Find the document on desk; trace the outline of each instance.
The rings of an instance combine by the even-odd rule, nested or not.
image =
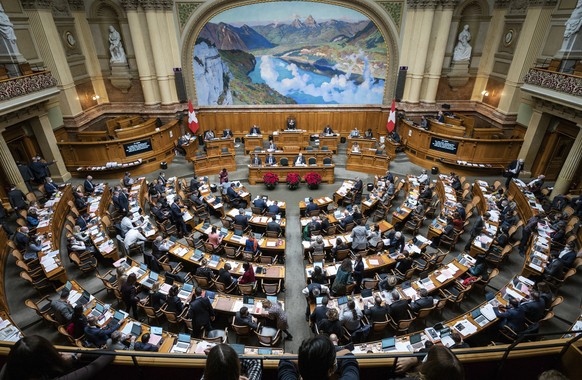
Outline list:
[[[474,333],[477,332],[477,327],[472,323],[466,319],[465,319],[458,322],[454,325],[455,329],[462,335],[465,337]]]
[[[416,290],[414,288],[410,287],[409,288],[403,289],[402,290],[405,295],[412,298],[412,297],[416,295]]]
[[[481,314],[486,317],[489,321],[494,321],[496,318],[496,316],[494,312],[493,307],[491,304],[487,303],[486,305],[480,308]]]

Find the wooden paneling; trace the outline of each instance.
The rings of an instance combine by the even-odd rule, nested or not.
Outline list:
[[[192,160],[194,167],[194,171],[197,176],[204,175],[217,175],[224,168],[230,171],[236,171],[236,164],[234,154],[230,154],[223,154],[219,156],[210,156],[194,157]]]
[[[390,160],[388,156],[384,155],[377,155],[372,152],[353,153],[347,152],[347,158],[346,169],[376,175],[385,175],[386,172],[389,166]]]

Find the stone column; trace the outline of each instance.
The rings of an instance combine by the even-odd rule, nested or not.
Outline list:
[[[444,0],[442,3],[442,8],[436,11],[434,23],[437,25],[436,30],[436,36],[434,40],[432,53],[428,60],[428,73],[425,77],[426,83],[426,88],[421,101],[427,103],[435,103],[438,86],[441,76],[445,53],[454,9],[458,3],[458,0]]]
[[[146,41],[143,36],[147,36],[147,32],[142,29],[140,19],[138,12],[138,0],[123,0],[122,5],[126,12],[132,41],[136,58],[136,62],[145,102],[147,106],[155,105],[160,103],[159,91],[155,75],[149,63],[154,60],[148,53],[149,49],[146,48]]]
[[[99,96],[97,100],[97,104],[109,103],[108,93],[107,92],[98,59],[97,52],[93,39],[91,31],[86,15],[83,0],[69,0],[69,5],[74,21],[81,50],[85,59],[87,71],[91,79],[91,80],[95,94]]]
[[[162,10],[157,12],[158,22],[160,28],[162,40],[162,45],[164,49],[164,55],[165,71],[167,74],[169,79],[168,81],[170,89],[170,98],[173,103],[177,103],[178,101],[173,68],[180,66],[175,66],[174,53],[172,49],[172,41],[177,41],[178,37],[176,33],[175,29],[171,28],[166,15],[173,6],[173,0],[171,0],[162,3]]]
[[[56,160],[55,164],[50,166],[51,176],[56,182],[66,182],[71,178],[71,174],[67,170],[57,144],[57,142],[47,113],[34,117],[30,122],[39,145],[44,159],[48,162],[49,161]]]
[[[532,67],[540,53],[545,36],[548,29],[551,16],[556,3],[556,0],[530,0],[525,20],[523,24],[510,67],[506,77],[505,84],[499,103],[497,110],[504,114],[517,114],[518,108],[521,101],[520,88],[523,83],[523,78],[527,71]]]
[[[410,66],[411,64],[410,56],[413,55],[412,41],[416,30],[415,25],[416,6],[414,1],[408,1],[407,4],[408,5],[406,13],[406,17],[404,21],[404,28],[402,34],[402,41],[400,59],[398,66]],[[406,100],[408,98],[406,90],[410,90],[408,86],[405,87],[402,100]],[[409,80],[410,71],[407,71],[407,77],[405,82],[406,84]]]
[[[420,91],[425,68],[433,21],[435,13],[434,3],[429,0],[424,0],[419,3],[419,7],[416,12],[415,19],[415,24],[417,31],[414,35],[413,46],[415,53],[411,52],[408,59],[411,63],[409,70],[410,75],[407,79],[405,90],[407,97],[406,101],[410,103],[419,103]]]
[[[160,28],[159,21],[158,12],[160,12],[161,6],[157,0],[145,0],[140,3],[145,10],[147,25],[147,29],[149,33],[157,81],[160,91],[162,105],[165,105],[173,103],[170,84],[170,79],[167,70],[164,51],[165,52],[161,33],[166,32]]]
[[[493,68],[495,57],[503,31],[504,20],[507,12],[507,6],[508,2],[503,0],[496,0],[494,9],[484,44],[479,66],[474,85],[471,100],[476,101],[482,101],[483,97],[482,92],[486,89],[488,80]]]
[[[542,112],[542,111],[534,109],[525,134],[523,143],[520,151],[518,157],[524,159],[524,174],[531,174],[531,169],[540,147],[548,127],[551,119],[551,115]]]
[[[52,14],[50,1],[40,0],[29,0],[25,1],[21,1],[25,13],[29,18],[29,22],[32,33],[40,52],[41,57],[47,67],[58,82],[58,87],[61,91],[59,97],[62,112],[64,116],[76,116],[82,113],[82,108],[79,101],[74,81],[66,57],[60,34],[55,24]]]
[[[3,130],[0,133],[0,163],[7,178],[7,182],[16,185],[16,187],[25,193],[26,195],[29,191],[22,177],[14,159],[4,138],[2,134]]]
[[[582,131],[579,130],[575,141],[561,170],[556,181],[552,192],[550,195],[550,199],[559,194],[566,194],[568,191],[574,176],[582,160]],[[579,128],[582,128],[582,125],[578,125]]]

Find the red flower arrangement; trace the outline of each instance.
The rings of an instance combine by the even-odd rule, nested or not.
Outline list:
[[[322,178],[321,175],[315,172],[310,172],[306,174],[304,178],[308,185],[313,186],[318,185],[322,182]]]
[[[300,175],[297,173],[290,172],[292,173],[288,173],[286,177],[286,181],[288,185],[297,185],[300,183],[301,179]]]
[[[274,186],[279,182],[279,178],[277,174],[271,172],[267,172],[263,177],[263,182],[264,180],[265,185],[270,186]]]

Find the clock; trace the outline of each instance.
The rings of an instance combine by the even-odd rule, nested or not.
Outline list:
[[[504,45],[507,47],[511,45],[513,43],[515,31],[513,29],[509,29],[506,33],[503,39]]]
[[[66,31],[64,35],[66,43],[70,48],[74,48],[76,45],[76,40],[72,33],[70,31]]]

